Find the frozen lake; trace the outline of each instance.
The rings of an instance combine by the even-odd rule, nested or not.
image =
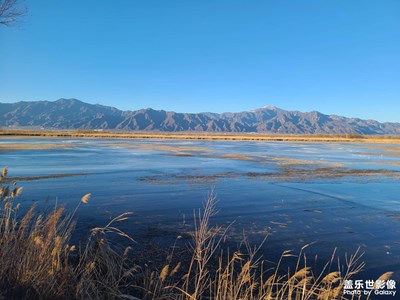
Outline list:
[[[200,208],[208,193],[213,188],[218,198],[219,213],[213,219],[215,223],[225,226],[234,222],[228,234],[232,241],[240,241],[244,229],[252,244],[258,244],[268,233],[268,237],[262,249],[267,259],[274,261],[283,250],[292,249],[298,251],[304,244],[315,243],[306,250],[309,257],[317,254],[322,263],[329,259],[336,246],[339,253],[354,253],[359,246],[363,252],[367,268],[363,276],[368,277],[390,271],[396,271],[395,278],[399,280],[400,262],[400,145],[317,143],[219,141],[143,140],[44,139],[0,139],[0,144],[43,145],[43,149],[10,151],[0,151],[0,166],[9,166],[9,177],[19,177],[18,185],[25,187],[21,199],[26,208],[34,201],[43,206],[45,199],[74,208],[84,194],[91,193],[92,197],[87,205],[82,205],[78,211],[79,227],[81,233],[94,226],[105,224],[109,218],[126,211],[134,212],[131,220],[120,225],[138,241],[152,239],[161,243],[171,241],[192,222],[194,209]],[[48,144],[56,145],[56,149],[45,149]]]

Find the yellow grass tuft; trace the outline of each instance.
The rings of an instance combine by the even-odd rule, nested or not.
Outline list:
[[[86,203],[84,204],[88,203],[89,200],[91,196],[91,193],[89,193],[85,194],[81,199],[81,202]]]
[[[391,278],[393,274],[393,272],[387,272],[383,274],[375,281],[374,285],[374,289],[379,289],[378,284],[380,282],[384,282]]]
[[[171,277],[175,275],[179,270],[181,266],[181,262],[178,262],[178,263],[175,267],[171,272],[170,275]]]
[[[376,280],[381,280],[381,281],[390,279],[392,277],[393,273],[394,272],[387,272],[383,274]]]
[[[8,168],[6,167],[5,166],[2,170],[1,175],[1,177],[6,177],[6,176],[8,172]]]
[[[169,264],[168,264],[164,266],[159,276],[159,278],[160,278],[162,282],[164,282],[168,275],[169,269]]]
[[[332,272],[326,275],[322,280],[323,283],[334,283],[338,281],[339,279],[340,281],[340,273],[339,271],[335,271],[333,272]]]

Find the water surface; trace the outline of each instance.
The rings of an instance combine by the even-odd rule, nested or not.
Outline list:
[[[365,253],[364,259],[368,268],[363,276],[377,276],[386,271],[400,271],[400,193],[399,181],[400,163],[397,146],[356,144],[222,141],[136,140],[52,139],[0,139],[1,144],[24,144],[37,143],[60,145],[57,149],[5,151],[0,152],[0,164],[9,167],[9,177],[20,177],[19,185],[25,187],[21,200],[27,208],[31,202],[43,203],[44,198],[74,208],[85,193],[93,194],[89,204],[81,206],[78,212],[79,229],[82,235],[91,227],[105,224],[107,220],[125,211],[133,212],[132,219],[120,226],[139,241],[150,239],[167,243],[174,240],[181,232],[192,229],[193,210],[201,207],[211,188],[217,193],[219,213],[213,221],[226,227],[233,222],[228,233],[232,242],[241,241],[244,231],[252,244],[260,243],[268,235],[262,250],[267,258],[275,261],[282,251],[290,249],[297,251],[305,244],[314,243],[307,251],[309,257],[317,253],[321,261],[329,259],[334,248],[338,247],[338,253],[354,253],[359,246]],[[58,174],[73,174],[67,177],[47,178]],[[385,147],[390,147],[391,151],[385,151]],[[37,180],[23,180],[27,177]]]

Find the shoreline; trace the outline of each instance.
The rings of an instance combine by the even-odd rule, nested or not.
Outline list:
[[[44,131],[22,130],[2,130],[0,133],[0,138],[43,138],[47,137],[58,138],[73,138],[130,139],[159,139],[182,140],[215,140],[238,141],[267,141],[274,142],[278,141],[287,142],[321,142],[336,143],[340,142],[349,143],[370,143],[393,144],[400,144],[400,136],[376,136],[345,134],[335,134],[329,135],[321,134],[309,135],[311,134],[297,135],[286,134],[284,135],[253,133],[222,133],[184,132],[180,133],[140,132],[113,132],[107,131],[103,132],[89,131]]]

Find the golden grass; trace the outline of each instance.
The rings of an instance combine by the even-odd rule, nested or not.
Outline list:
[[[309,266],[305,251],[308,245],[304,246],[295,263],[285,270],[281,267],[285,259],[295,256],[291,251],[285,251],[277,264],[271,268],[267,268],[267,262],[257,255],[259,247],[251,247],[245,239],[240,248],[232,253],[220,246],[228,229],[210,225],[210,220],[216,212],[216,196],[211,192],[203,210],[196,211],[194,215],[194,230],[189,248],[178,256],[172,250],[163,266],[153,269],[146,265],[140,268],[135,262],[135,258],[129,255],[131,247],[116,247],[114,242],[110,239],[110,234],[117,234],[132,242],[134,241],[114,224],[128,220],[130,213],[125,213],[111,220],[103,227],[92,228],[88,240],[74,246],[70,242],[75,226],[74,216],[80,205],[85,205],[89,200],[91,195],[87,194],[82,197],[73,213],[67,213],[63,207],[56,207],[48,213],[39,213],[33,205],[23,216],[18,215],[20,205],[16,201],[22,190],[14,185],[10,186],[5,183],[8,168],[3,168],[0,177],[0,200],[2,204],[0,208],[0,298],[11,299],[166,299],[189,300],[198,299],[231,300],[241,299],[245,300],[284,300],[288,299],[309,300],[356,299],[344,297],[342,293],[344,281],[359,273],[364,266],[359,252],[345,258],[345,264],[339,262],[335,268],[335,252],[320,272],[316,272]],[[380,276],[380,280],[386,280],[392,276],[391,271]]]
[[[81,199],[81,202],[86,203],[84,204],[88,203],[89,200],[91,196],[91,193],[89,193],[85,194]]]
[[[27,143],[22,143],[24,144],[18,143],[13,143],[1,144],[0,142],[0,152],[3,151],[8,151],[29,150],[39,150],[60,149],[70,149],[71,147],[66,145],[60,144],[45,144],[39,143],[41,144]]]
[[[3,130],[0,131],[0,136],[9,137],[47,137],[100,138],[144,139],[159,139],[200,140],[226,140],[269,141],[279,141],[302,142],[348,142],[371,143],[377,143],[400,144],[400,136],[396,135],[392,136],[376,136],[349,134],[334,134],[292,135],[291,134],[283,135],[265,133],[211,133],[195,132],[169,133],[165,132],[161,133],[153,132],[129,132],[107,131],[102,132],[86,130],[66,131],[44,131],[22,130]]]
[[[74,213],[67,213],[63,207],[56,207],[47,214],[37,212],[34,205],[23,215],[19,217],[18,212],[20,205],[14,202],[21,192],[21,188],[4,185],[7,168],[3,168],[0,178],[0,199],[2,204],[0,210],[0,296],[9,299],[99,299],[106,295],[110,299],[115,298],[119,291],[122,266],[124,262],[124,257],[114,252],[106,238],[106,232],[114,232],[123,236],[123,233],[114,228],[112,224],[123,219],[115,219],[103,228],[94,228],[87,242],[79,246],[70,244],[70,239],[75,227]],[[79,204],[87,202],[89,196],[85,195]]]

